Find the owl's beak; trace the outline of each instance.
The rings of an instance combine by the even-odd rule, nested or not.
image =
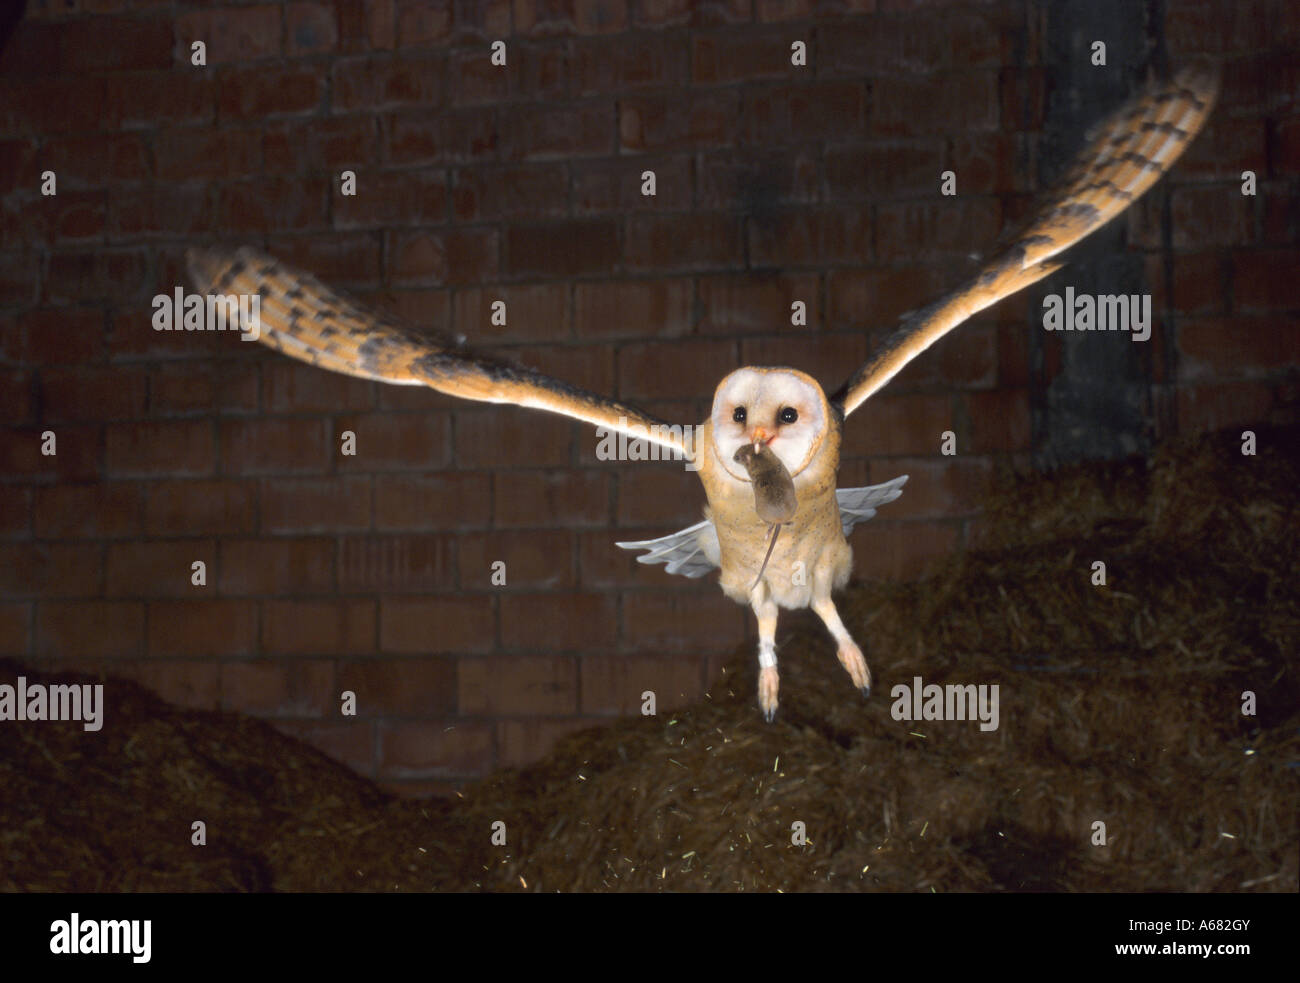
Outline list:
[[[752,433],[752,439],[754,446],[756,452],[761,445],[765,445],[769,443],[775,438],[776,434],[770,434],[761,426],[756,426]]]

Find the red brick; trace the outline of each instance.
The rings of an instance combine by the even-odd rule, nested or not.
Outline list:
[[[459,584],[463,590],[489,590],[503,586],[512,591],[520,589],[567,589],[573,587],[575,579],[573,542],[571,534],[563,530],[534,530],[526,532],[502,532],[467,534],[458,538]],[[494,583],[497,562],[505,563],[506,584],[501,585]]]
[[[607,594],[519,594],[511,590],[502,594],[500,601],[501,644],[503,648],[530,651],[585,651],[606,650],[614,644],[617,634],[617,615],[615,597]],[[518,535],[533,537],[532,532]]]
[[[958,520],[943,521],[882,522],[877,518],[855,530],[853,537],[855,573],[861,579],[915,579],[957,550],[959,546]]]
[[[922,202],[881,205],[877,211],[876,240],[876,257],[887,262],[914,261],[919,258],[965,259],[972,251],[987,248],[996,238],[1001,225],[1001,212],[998,201],[992,198],[953,198],[940,203]]]
[[[692,340],[676,342],[668,341],[625,345],[620,352],[620,376],[619,393],[628,398],[646,395],[658,397],[691,396],[711,393],[723,377],[739,366],[735,342],[728,340]]]
[[[1175,164],[1173,180],[1186,180],[1190,178],[1215,178],[1240,181],[1241,171],[1252,170],[1262,178],[1267,160],[1267,132],[1264,120],[1257,118],[1231,118],[1220,112],[1212,114],[1204,129],[1191,144],[1184,156]]]
[[[417,171],[388,172],[366,171],[357,173],[356,194],[352,196],[334,195],[334,223],[337,228],[365,228],[392,225],[417,224],[440,224],[448,219],[448,191],[446,175],[443,170],[426,169]]]
[[[456,712],[457,685],[457,659],[388,659],[345,661],[339,668],[337,687],[340,692],[350,690],[356,694],[357,716],[362,719],[392,715],[422,717],[449,714]]]
[[[683,216],[633,215],[627,219],[625,262],[629,268],[650,271],[677,269],[703,270],[743,265],[742,226],[734,216],[697,213]]]
[[[903,474],[910,476],[901,497],[880,511],[879,518],[891,521],[930,518],[945,518],[972,514],[979,508],[992,477],[992,464],[990,458],[967,456],[960,457],[893,458],[888,461],[888,478]]]
[[[705,91],[688,91],[656,96],[634,96],[619,101],[619,146],[625,152],[675,152],[728,145],[734,141],[739,119],[739,96],[736,90]]]
[[[520,767],[541,759],[548,754],[559,740],[570,733],[591,728],[594,721],[582,718],[505,720],[497,722],[498,768]]]
[[[456,107],[504,102],[512,91],[511,76],[515,70],[509,66],[509,50],[507,66],[491,64],[491,52],[487,45],[475,45],[468,49],[453,53],[449,59],[450,101]]]
[[[952,16],[946,16],[941,30],[933,20],[922,17],[862,19],[856,22],[838,23],[818,31],[815,63],[819,74],[859,76],[894,76],[907,73],[930,74],[938,67],[944,54],[945,42],[954,32],[955,24]],[[993,61],[997,61],[995,47]]]
[[[648,691],[654,692],[657,713],[661,714],[697,701],[703,693],[702,667],[700,660],[687,657],[642,656],[612,657],[593,656],[582,658],[579,662],[582,688],[581,712],[589,714],[639,715],[644,702],[642,694]]]
[[[1024,390],[995,390],[987,392],[970,393],[966,396],[971,428],[971,446],[965,450],[958,444],[958,453],[1023,450],[1029,448],[1031,434],[1028,392]]]
[[[845,428],[843,449],[845,456],[866,455],[939,454],[942,432],[955,429],[951,401],[947,395],[900,395],[878,394],[860,409]],[[986,394],[971,394],[973,398]]]
[[[628,25],[628,0],[540,0],[540,2],[516,3],[514,24],[516,32],[537,36],[549,36],[571,34],[603,34],[624,31]]]
[[[212,229],[215,215],[211,197],[204,188],[180,186],[142,186],[137,188],[121,189],[112,196],[108,222],[109,236],[115,239],[136,239],[155,236],[200,236]]]
[[[573,714],[577,707],[577,673],[573,658],[565,656],[495,656],[460,660],[459,669],[459,694],[458,705],[462,715],[547,714]]]
[[[7,226],[0,226],[7,238],[21,236],[30,242],[57,242],[61,243],[102,242],[106,233],[107,200],[104,192],[64,190],[60,195],[36,197],[26,203],[16,202],[11,206],[15,211],[4,218]]]
[[[217,579],[216,552],[214,543],[208,540],[175,540],[167,541],[130,542],[110,545],[108,549],[105,594],[111,597],[149,598],[154,597],[200,597],[215,591]],[[204,562],[206,571],[207,586],[197,586],[192,583],[194,562]]]
[[[701,589],[703,585],[696,585],[694,589],[667,591],[639,591],[625,595],[623,601],[623,619],[620,652],[670,653],[688,653],[696,655],[711,651],[734,648],[745,636],[746,609],[727,598],[718,591]]]
[[[263,480],[261,488],[261,531],[265,533],[322,532],[332,533],[364,530],[370,527],[371,501],[371,478],[364,476],[337,476],[325,478],[291,479],[281,478]]]
[[[148,606],[147,646],[149,657],[196,656],[245,656],[251,654],[256,644],[257,609],[256,602],[249,600],[179,600],[175,601],[151,601]]]
[[[1255,199],[1240,195],[1240,184],[1177,188],[1172,192],[1171,219],[1174,248],[1181,249],[1249,243],[1255,239]]]
[[[515,49],[519,64],[515,66],[514,77],[517,91],[525,93],[532,99],[542,101],[562,100],[568,98],[570,89],[570,58],[568,45],[562,42],[554,44],[529,45]]]
[[[170,18],[146,20],[121,18],[93,17],[69,21],[63,25],[61,41],[61,65],[65,74],[76,75],[94,72],[168,68],[172,63],[172,24]]]
[[[13,424],[30,422],[33,417],[34,405],[35,372],[14,369],[12,370],[0,370],[0,417]]]
[[[270,238],[268,245],[270,251],[290,265],[309,271],[335,288],[348,290],[358,287],[373,288],[379,284],[381,277],[381,249],[378,237],[370,233],[341,233],[336,235],[316,234],[283,238]]]
[[[261,645],[263,651],[273,654],[298,655],[354,655],[374,652],[377,639],[377,602],[369,599],[339,599],[335,600],[268,600],[263,604]]]
[[[334,418],[334,434],[336,466],[340,472],[427,469],[446,466],[450,462],[451,431],[447,414],[402,414],[372,413],[357,415],[341,415]],[[355,433],[355,456],[344,456],[338,451],[340,437],[346,430]]]
[[[331,105],[335,111],[370,110],[403,105],[417,105],[423,107],[422,115],[444,103],[444,80],[447,67],[445,59],[439,55],[406,55],[394,57],[347,59],[334,62],[332,72]]]
[[[33,492],[39,495],[52,489],[34,489],[22,487],[0,485],[0,536],[7,538],[26,539],[31,537],[33,517]],[[46,532],[37,532],[43,538],[48,538]],[[37,528],[41,530],[42,524],[38,518]],[[75,492],[83,489],[74,486]]]
[[[282,38],[281,22],[282,7],[276,3],[230,9],[226,8],[196,11],[182,15],[176,20],[176,36],[187,63],[192,42],[200,39],[205,44],[207,66],[230,62],[256,60],[280,54]]]
[[[325,593],[333,590],[335,545],[331,538],[304,538],[278,539],[222,540],[220,548],[220,593],[224,595],[247,596],[279,596],[304,593]]]
[[[405,591],[447,590],[455,585],[455,564],[450,537],[427,535],[405,535],[398,537],[348,537],[341,540],[339,556],[339,588],[345,592],[358,593]]]
[[[44,658],[76,659],[133,657],[141,654],[144,640],[145,618],[144,605],[136,602],[116,601],[83,601],[79,602],[42,602],[37,605],[35,655]]]
[[[80,128],[88,130],[102,128],[121,129],[145,128],[154,129],[165,124],[211,122],[215,119],[217,87],[214,75],[207,69],[180,68],[175,70],[134,73],[110,76],[105,80],[106,94],[99,108],[100,118],[96,125]]]
[[[1300,336],[1284,316],[1254,317],[1235,317],[1182,318],[1178,324],[1179,380],[1217,379],[1223,376],[1260,374],[1287,369],[1300,363]]]
[[[635,24],[639,27],[657,27],[689,24],[693,26],[705,26],[746,22],[752,18],[751,0],[652,0],[637,0],[635,8]]]
[[[336,6],[339,29],[340,50],[351,52],[355,51],[392,49],[395,44],[396,20],[394,0],[338,0]]]
[[[770,366],[787,366],[799,369],[811,375],[821,383],[828,394],[834,392],[845,379],[865,360],[867,351],[865,338],[859,334],[838,334],[830,335],[818,333],[810,335],[789,334],[778,338],[771,337],[748,339],[741,344],[741,363],[747,365]]]
[[[563,417],[504,407],[465,410],[456,412],[456,461],[461,468],[472,469],[546,467],[562,467],[570,463],[575,423]]]
[[[102,551],[98,544],[57,544],[9,543],[0,545],[0,594],[12,597],[27,596],[62,597],[92,596],[99,593],[102,570]]]
[[[1227,288],[1226,263],[1219,253],[1205,252],[1193,254],[1178,254],[1173,257],[1173,299],[1176,310],[1182,313],[1221,311],[1226,309]]]
[[[576,95],[600,95],[690,81],[689,48],[678,39],[646,34],[634,34],[620,38],[616,45],[604,40],[574,42],[573,83]]]
[[[966,323],[942,338],[913,361],[888,383],[890,394],[900,394],[911,389],[926,388],[948,391],[954,388],[990,388],[998,382],[999,364],[1006,365],[999,344],[998,326],[978,322]],[[882,330],[868,345],[868,352],[875,351],[890,333]],[[1027,330],[1022,321],[1010,329],[1007,334],[1018,334],[1022,343]]]
[[[120,367],[74,367],[70,368],[46,368],[41,371],[42,406],[44,419],[50,423],[68,420],[106,420],[144,416],[147,400],[147,383],[144,371]]]
[[[567,296],[569,287],[564,284],[543,284],[523,286],[502,286],[457,291],[455,297],[454,332],[465,336],[470,346],[481,346],[513,341],[558,341],[568,336]],[[499,301],[505,302],[505,324],[492,324],[494,313],[491,305]]]
[[[324,102],[325,90],[325,76],[315,65],[304,68],[270,68],[264,64],[251,68],[225,69],[218,92],[217,111],[222,121],[237,120],[257,120],[270,116],[300,116],[318,111]]]
[[[452,599],[438,598],[385,597],[381,600],[380,619],[380,643],[382,651],[402,654],[481,653],[492,651],[496,643],[496,620],[494,598],[489,595]]]
[[[819,266],[839,262],[861,263],[870,259],[872,252],[872,231],[871,210],[865,206],[855,207],[847,205],[832,211],[784,211],[770,216],[767,221],[750,223],[748,227],[750,262],[757,266],[785,268],[792,266]]]
[[[615,541],[637,541],[659,537],[669,532],[668,524],[621,529],[616,532],[605,529],[579,534],[579,586],[586,590],[631,587],[681,585],[681,580],[665,573],[663,567],[635,563],[631,553],[615,547]],[[702,491],[698,496],[699,502],[703,503]]]
[[[195,661],[142,660],[134,662],[116,662],[105,664],[103,670],[115,676],[130,679],[147,688],[167,702],[177,706],[208,710],[220,709],[220,682],[221,666],[215,663]]]
[[[400,474],[379,475],[374,478],[375,512],[375,528],[385,531],[402,530],[407,531],[474,528],[487,526],[491,516],[491,478],[485,473],[446,473],[426,476]]]
[[[799,74],[791,62],[793,41],[800,40],[807,42],[809,38],[784,31],[746,32],[724,31],[694,36],[691,40],[692,79],[698,85],[716,85],[760,79],[788,78]]]
[[[333,663],[328,661],[295,659],[225,662],[220,666],[221,708],[262,716],[295,717],[322,715],[337,710],[340,704]]]
[[[692,163],[689,157],[648,155],[623,158],[610,158],[588,161],[577,161],[571,164],[574,215],[587,215],[613,212],[687,210],[692,207]],[[648,171],[655,174],[655,195],[642,194],[643,174]]]
[[[369,722],[358,721],[354,718],[341,718],[341,722],[278,720],[271,725],[284,734],[310,745],[320,752],[365,776],[372,776],[374,772],[375,748],[374,725]]]
[[[405,0],[399,6],[397,12],[397,37],[399,47],[413,47],[445,40],[450,32],[452,13],[449,4],[427,0]]]
[[[995,129],[999,121],[999,98],[997,73],[990,71],[980,71],[921,78],[883,78],[874,83],[872,91],[872,132],[888,136],[928,133],[946,133]]]
[[[323,176],[311,175],[292,178],[268,176],[249,181],[233,182],[219,186],[217,193],[217,211],[222,217],[222,231],[228,235],[242,235],[324,227],[327,223],[327,202],[332,187]]]
[[[96,308],[42,307],[18,316],[18,328],[22,331],[23,345],[18,360],[41,365],[99,360],[103,356],[105,325],[104,312]]]
[[[866,90],[862,83],[818,81],[751,90],[746,93],[744,110],[746,142],[765,147],[822,140],[844,140],[864,134],[866,107]]]
[[[30,645],[31,603],[0,603],[0,655],[27,657]]]
[[[263,135],[258,129],[246,129],[205,127],[201,128],[188,127],[161,131],[153,140],[156,175],[160,180],[177,181],[230,178],[257,172],[261,167]]]
[[[853,198],[892,198],[935,195],[939,192],[943,165],[943,146],[934,140],[921,141],[873,143],[828,149],[825,157],[827,193],[837,202]],[[975,169],[962,166],[957,171],[959,185],[965,193],[981,188]]]
[[[617,126],[614,110],[605,99],[594,103],[568,104],[557,106],[532,106],[511,111],[503,117],[502,130],[505,135],[505,156],[511,159],[543,160],[608,154],[615,150]]]
[[[60,49],[63,32],[60,25],[49,23],[37,23],[30,19],[22,20],[22,12],[19,8],[14,14],[15,23],[11,26],[12,34],[8,36],[5,48],[0,55],[0,75],[19,78],[57,74],[60,70]]]
[[[466,722],[457,718],[449,718],[445,721],[427,720],[404,722],[384,722],[379,725],[379,774],[385,778],[419,776],[428,777],[483,774],[491,770],[494,760],[493,724],[489,723]]]
[[[286,26],[285,43],[285,53],[289,56],[297,56],[328,53],[335,49],[337,38],[336,16],[333,4],[321,3],[291,3],[286,6],[285,21]]]
[[[393,164],[414,165],[492,159],[498,153],[498,136],[494,115],[474,109],[456,110],[448,109],[433,120],[424,112],[389,115],[385,120],[386,156]]]
[[[267,171],[305,172],[323,170],[336,174],[345,168],[356,170],[378,162],[380,153],[380,131],[374,116],[353,116],[281,121],[267,124],[262,130],[261,149]]]
[[[101,76],[71,79],[0,79],[0,132],[7,135],[67,133],[95,131],[101,127],[105,114],[106,84]]]
[[[828,277],[828,322],[843,327],[873,328],[895,326],[900,317],[933,301],[952,285],[944,280],[942,272],[934,267],[919,267],[909,269],[836,271]]]
[[[611,476],[591,470],[538,471],[519,471],[498,475],[496,479],[494,525],[499,528],[532,528],[542,526],[569,528],[580,526],[605,526],[610,516]]]
[[[216,414],[252,413],[257,411],[261,371],[259,365],[227,361],[211,361],[204,364],[165,364],[150,372],[149,408],[153,416],[190,416]]]
[[[0,167],[9,179],[8,187],[12,190],[34,190],[40,187],[42,170],[47,169],[54,170],[65,187],[73,186],[85,179],[83,174],[71,175],[49,165],[52,152],[48,143],[40,154],[35,140],[0,140]],[[55,148],[61,148],[67,141],[50,141]]]
[[[1002,69],[999,76],[1001,121],[1004,129],[1025,132],[1035,132],[1041,130],[1046,117],[1047,90],[1046,69],[1039,67],[1008,66]]]
[[[1295,310],[1300,307],[1300,251],[1296,249],[1271,249],[1235,254],[1233,262],[1233,297],[1236,310]]]
[[[183,475],[198,476],[213,473],[215,452],[212,423],[206,420],[128,423],[110,425],[107,432],[106,459],[108,473],[117,476]]]
[[[147,263],[142,250],[100,250],[89,253],[53,253],[49,259],[49,273],[45,283],[45,300],[55,304],[113,300],[117,302],[143,301],[149,288]]]
[[[680,336],[688,333],[693,325],[691,283],[687,278],[647,281],[605,281],[576,284],[575,289],[575,330],[578,337],[605,339],[629,337]],[[627,312],[636,312],[634,317]]]
[[[97,427],[77,427],[64,425],[50,431],[34,428],[8,428],[0,433],[0,474],[55,478],[64,481],[87,481],[100,479],[103,450],[102,429]],[[41,453],[46,431],[55,433],[57,454],[47,456]]]
[[[568,208],[568,171],[561,164],[529,164],[491,168],[475,167],[456,171],[452,213],[458,223],[512,218],[517,215],[532,218],[564,216]]]
[[[269,412],[317,413],[370,409],[374,402],[374,385],[371,381],[327,371],[314,366],[285,358],[271,361],[262,370],[262,405]]]
[[[326,471],[338,453],[337,435],[328,434],[323,420],[312,418],[299,419],[266,419],[222,422],[220,434],[224,472],[231,474],[258,474]]]
[[[452,37],[454,42],[459,43],[500,39],[512,33],[513,0],[482,0],[477,3],[456,5],[453,9]],[[436,7],[439,0],[432,0]]]
[[[1276,400],[1271,385],[1261,381],[1237,381],[1215,384],[1177,387],[1177,411],[1178,427],[1181,433],[1209,433],[1232,426],[1252,425],[1266,419]]]
[[[696,478],[679,464],[645,463],[640,465],[629,465],[620,470],[617,515],[617,523],[620,527],[651,525],[665,527],[665,532],[698,522],[704,502]],[[615,539],[626,539],[624,535],[615,535],[611,532],[609,536],[611,542]]]
[[[496,229],[478,228],[460,228],[441,233],[412,232],[408,233],[388,233],[391,278],[396,284],[475,284],[494,280],[498,273],[499,241]],[[420,321],[436,320],[426,310]]]
[[[547,376],[578,385],[585,390],[600,394],[611,392],[614,386],[614,352],[604,347],[586,346],[582,347],[534,345],[505,350],[511,358],[517,357],[519,362]]]
[[[145,530],[150,535],[201,535],[219,533],[228,535],[253,532],[256,512],[256,494],[252,482],[196,480],[155,483],[149,486],[148,503],[145,512]],[[116,490],[133,486],[108,486]]]
[[[42,257],[36,251],[29,249],[21,254],[9,253],[0,255],[0,307],[28,307],[37,303],[42,291]]]

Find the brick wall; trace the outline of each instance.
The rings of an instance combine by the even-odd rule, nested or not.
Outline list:
[[[659,535],[698,520],[703,491],[679,465],[599,462],[594,431],[561,419],[327,374],[226,335],[153,332],[149,299],[180,284],[188,244],[252,242],[414,322],[443,325],[543,370],[681,422],[704,419],[715,382],[740,363],[793,364],[834,388],[903,313],[955,285],[1061,164],[1048,133],[1075,93],[1059,89],[1048,52],[1086,60],[1089,40],[1065,35],[1058,4],[905,0],[609,0],[187,4],[122,0],[33,3],[0,57],[0,654],[136,677],[179,704],[257,713],[393,787],[417,793],[540,756],[562,732],[634,710],[647,688],[667,707],[699,698],[720,658],[753,631],[746,613],[710,586],[639,566],[612,541]],[[1131,90],[1142,59],[1208,57],[1224,66],[1224,102],[1184,163],[1116,227],[1104,251],[1137,259],[1158,321],[1141,363],[1148,436],[1201,432],[1293,412],[1300,284],[1296,194],[1300,160],[1300,7],[1287,0],[1151,0],[1112,67],[1094,69],[1106,92]],[[1056,426],[1043,398],[1070,358],[1033,320],[1040,291],[999,304],[916,361],[849,424],[843,485],[912,474],[905,496],[853,536],[858,576],[910,576],[964,544],[982,487],[1001,465],[1030,463]],[[339,691],[358,693],[359,718],[339,717]],[[957,433],[959,457],[938,456],[939,433]],[[939,172],[954,169],[960,195],[940,197]],[[507,41],[507,68],[489,65],[489,42]],[[342,169],[357,172],[357,197],[337,194]],[[339,456],[338,433],[357,433],[358,456]],[[791,301],[808,303],[808,326],[789,326]],[[207,42],[207,67],[188,64],[191,41]],[[791,42],[808,43],[808,67],[790,66]],[[507,561],[508,587],[490,585],[490,563]],[[494,299],[507,300],[508,326],[487,320]],[[1240,195],[1242,170],[1257,172],[1259,195]],[[657,197],[639,194],[645,169],[657,172]],[[45,170],[57,174],[57,196],[38,193]],[[55,431],[57,456],[40,454],[43,431]],[[196,560],[208,565],[205,588],[189,583]]]

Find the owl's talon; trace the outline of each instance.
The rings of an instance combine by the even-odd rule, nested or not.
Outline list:
[[[869,697],[871,684],[871,675],[860,649],[856,644],[850,641],[841,645],[837,653],[838,659],[849,674],[856,688],[862,691],[864,696]]]
[[[869,684],[868,686],[862,687],[861,691],[865,699],[869,699],[871,694],[871,688]]]

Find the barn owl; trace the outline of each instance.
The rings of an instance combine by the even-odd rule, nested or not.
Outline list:
[[[1100,125],[1056,190],[1013,240],[963,286],[907,317],[893,335],[831,396],[811,376],[790,367],[739,367],[720,381],[708,417],[696,430],[663,424],[636,408],[469,350],[458,340],[413,328],[348,300],[315,279],[247,246],[231,252],[195,248],[187,254],[189,274],[200,293],[257,295],[260,299],[260,340],[276,350],[328,370],[393,384],[422,385],[461,398],[546,410],[654,443],[692,461],[707,497],[703,521],[660,539],[616,544],[639,552],[640,563],[664,563],[669,572],[696,578],[716,569],[725,595],[752,608],[758,625],[759,705],[768,722],[776,715],[779,682],[775,646],[778,610],[811,607],[825,624],[854,686],[869,695],[872,677],[861,650],[839,616],[831,594],[849,579],[853,554],[846,538],[853,527],[899,496],[907,475],[866,488],[836,488],[844,421],[916,356],[979,311],[1037,282],[1062,266],[1052,258],[1120,214],[1171,166],[1202,127],[1217,95],[1217,78],[1191,69],[1148,89]],[[762,464],[776,483],[793,485],[792,515],[783,523],[764,520],[750,471]]]

